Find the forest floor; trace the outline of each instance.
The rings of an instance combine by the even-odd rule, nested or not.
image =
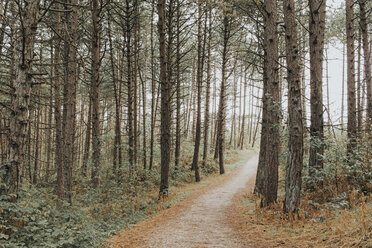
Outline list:
[[[255,177],[258,156],[253,152],[249,152],[249,159],[245,158],[245,162],[239,169],[228,172],[224,176],[206,180],[205,184],[200,187],[194,188],[193,192],[185,199],[175,204],[170,208],[162,211],[157,215],[134,226],[130,229],[124,231],[111,238],[108,242],[112,248],[133,247],[141,247],[145,248],[154,247],[161,248],[194,247],[248,247],[247,243],[236,235],[231,220],[229,219],[234,197],[246,187],[247,183],[251,184]]]
[[[183,194],[187,193],[187,197],[165,209],[160,210],[158,214],[127,229],[110,238],[107,242],[107,247],[118,248],[176,248],[180,247],[191,248],[216,248],[220,247],[233,248],[299,247],[367,247],[372,248],[372,203],[367,201],[360,206],[355,202],[351,208],[336,210],[325,208],[313,209],[308,206],[305,210],[310,215],[300,219],[295,217],[283,221],[279,204],[267,210],[258,208],[259,199],[252,194],[254,184],[258,158],[255,152],[246,152],[238,158],[243,160],[227,167],[227,173],[222,176],[211,176],[200,182],[171,189],[172,194]],[[242,164],[238,169],[234,169],[238,164]]]

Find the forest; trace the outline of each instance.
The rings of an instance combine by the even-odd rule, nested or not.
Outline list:
[[[120,248],[227,247],[372,247],[372,1],[365,0],[0,0],[0,247]]]

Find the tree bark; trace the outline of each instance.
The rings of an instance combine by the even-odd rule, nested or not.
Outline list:
[[[203,39],[202,30],[202,21],[203,15],[202,4],[201,0],[198,0],[198,20],[197,55],[197,108],[196,127],[194,151],[193,158],[192,167],[195,171],[195,178],[196,182],[200,181],[199,169],[199,165],[198,163],[199,159],[199,155],[201,136],[201,99],[202,89],[203,71],[204,55],[204,51],[202,45],[202,37]]]
[[[256,179],[255,192],[262,196],[263,198],[262,206],[268,205],[276,201],[277,197],[278,183],[279,146],[280,144],[279,136],[280,122],[280,106],[278,64],[278,46],[277,23],[277,0],[265,0],[263,6],[264,28],[264,66],[263,83],[264,83],[261,139],[259,160]]]
[[[64,31],[65,35],[64,42],[65,40],[64,49],[64,78],[63,101],[63,115],[62,128],[63,132],[64,172],[64,183],[66,196],[70,204],[72,203],[72,171],[74,162],[75,146],[75,118],[76,98],[77,76],[77,43],[78,21],[78,4],[77,0],[66,0],[65,5],[65,29]]]
[[[15,57],[17,66],[15,72],[16,77],[13,86],[14,90],[11,94],[11,114],[9,120],[9,125],[8,144],[9,148],[7,160],[8,161],[3,168],[3,185],[0,189],[0,195],[18,193],[20,174],[20,168],[25,167],[25,161],[24,140],[27,134],[28,116],[30,101],[32,81],[32,65],[34,54],[34,49],[35,37],[39,20],[39,16],[40,0],[31,0],[27,2],[27,6],[20,6],[24,4],[19,3],[20,12],[22,23],[18,31],[21,35],[17,48]]]
[[[367,87],[367,123],[366,125],[367,129],[367,133],[371,133],[372,119],[372,87],[371,64],[371,54],[368,33],[368,31],[366,7],[367,0],[359,0],[360,10],[360,25],[362,33],[363,52],[364,56],[364,74],[365,80]]]
[[[100,103],[99,105],[100,97],[99,87],[100,83],[100,47],[101,25],[100,21],[101,17],[100,15],[101,11],[98,0],[92,0],[92,11],[91,15],[93,28],[92,29],[91,52],[91,88],[92,110],[92,159],[93,165],[91,178],[93,187],[96,188],[99,184],[99,173],[100,163],[101,150],[101,146],[100,117]]]
[[[355,85],[355,48],[354,41],[355,43],[354,22],[354,0],[346,0],[346,23],[347,45],[347,96],[348,115],[347,134],[348,138],[347,153],[348,158],[351,159],[355,149],[356,145],[357,124],[356,115],[356,108]],[[349,160],[349,165],[353,165],[353,162]]]
[[[301,94],[300,58],[299,53],[297,35],[297,29],[295,11],[295,5],[294,0],[283,0],[283,6],[284,14],[286,45],[287,77],[288,87],[288,104],[289,124],[288,131],[289,135],[288,144],[288,148],[289,152],[288,157],[288,162],[286,170],[285,198],[284,202],[286,211],[296,212],[299,206],[302,180],[301,176],[303,165],[303,128],[302,117]]]
[[[205,106],[204,127],[204,140],[203,155],[203,159],[202,166],[205,167],[207,162],[208,153],[209,147],[208,148],[209,143],[208,140],[210,121],[210,95],[211,73],[211,52],[212,30],[212,10],[210,9],[208,13],[209,22],[208,31],[208,35],[207,56],[207,68],[206,89],[206,95]]]
[[[325,16],[326,0],[309,0],[310,11],[309,20],[309,24],[310,38],[309,42],[310,48],[310,86],[311,90],[310,101],[311,115],[310,136],[310,143],[309,172],[310,176],[315,177],[315,172],[323,168],[324,138],[323,101],[322,86],[323,64],[325,20]]]
[[[161,155],[161,177],[159,195],[165,197],[168,193],[168,186],[169,188],[168,180],[169,174],[170,152],[170,145],[171,135],[170,131],[171,123],[171,86],[167,76],[167,69],[168,60],[166,52],[166,9],[166,0],[158,0],[158,21],[159,43],[160,67],[160,76],[161,98]]]

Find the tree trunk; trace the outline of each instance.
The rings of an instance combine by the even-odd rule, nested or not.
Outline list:
[[[202,37],[203,39],[202,30],[202,20],[203,16],[202,9],[202,4],[201,0],[198,0],[198,21],[197,54],[197,108],[196,127],[194,151],[193,158],[192,167],[195,171],[195,178],[196,182],[200,181],[199,169],[199,165],[198,163],[199,159],[199,155],[201,136],[201,100],[202,88],[203,72],[204,54],[204,50],[202,46]]]
[[[126,28],[125,32],[126,36],[126,46],[127,68],[127,92],[128,124],[128,138],[129,142],[128,153],[129,167],[131,171],[134,169],[135,157],[134,151],[135,149],[135,144],[134,121],[134,88],[132,76],[132,53],[131,46],[132,48],[131,41],[131,27],[130,22],[131,18],[131,13],[129,0],[126,0]]]
[[[92,101],[90,95],[89,98],[89,103],[87,115],[87,122],[86,126],[85,141],[84,149],[83,162],[82,175],[85,177],[87,177],[87,170],[90,153],[91,138],[92,114]]]
[[[175,154],[175,159],[174,176],[177,176],[179,168],[179,164],[181,148],[181,77],[180,73],[181,73],[180,69],[181,57],[181,46],[180,41],[181,29],[181,25],[180,21],[181,17],[180,8],[181,8],[180,4],[180,0],[177,0],[176,21],[176,127]]]
[[[288,125],[288,131],[289,135],[288,144],[288,148],[289,152],[288,157],[288,163],[286,169],[285,200],[284,201],[286,211],[296,212],[298,208],[300,200],[301,186],[302,181],[301,174],[303,166],[303,129],[302,116],[301,95],[300,60],[297,37],[297,30],[294,0],[284,0],[283,3],[285,27],[286,45],[287,76],[288,88],[288,112],[289,116]]]
[[[256,179],[255,192],[262,195],[264,202],[261,202],[261,205],[268,205],[276,201],[277,197],[278,181],[279,148],[280,144],[279,136],[280,120],[279,84],[278,65],[278,47],[277,24],[277,1],[273,0],[265,0],[263,5],[264,21],[265,30],[264,31],[264,67],[263,82],[264,86],[263,99],[263,111],[260,149],[259,160]]]
[[[152,0],[151,22],[150,36],[151,48],[151,95],[152,93],[151,102],[151,124],[150,145],[150,155],[149,168],[151,171],[153,164],[154,142],[154,137],[155,123],[156,119],[155,118],[156,113],[155,102],[156,104],[155,98],[156,94],[155,73],[155,63],[154,59],[155,55],[154,54],[155,50],[154,43],[154,24],[153,24],[155,8],[155,0]]]
[[[208,152],[208,143],[210,119],[210,95],[211,73],[211,51],[212,29],[212,10],[210,9],[208,13],[209,22],[208,33],[208,37],[207,58],[207,68],[206,89],[206,95],[205,106],[204,127],[204,142],[203,155],[203,159],[202,166],[205,167],[207,162]]]
[[[342,55],[343,57],[342,64],[343,62],[342,71],[342,91],[341,108],[341,132],[345,131],[344,130],[344,99],[345,91],[344,93],[345,83],[345,55],[346,45],[344,42],[343,47]]]
[[[240,136],[239,141],[240,149],[243,150],[244,146],[245,132],[245,128],[246,110],[246,100],[247,82],[247,68],[244,73],[244,82],[243,104],[242,122],[240,130]]]
[[[227,84],[227,77],[226,72],[229,59],[228,55],[229,45],[229,41],[231,37],[231,20],[230,13],[227,7],[223,14],[224,15],[223,20],[223,37],[222,66],[222,70],[220,91],[220,95],[218,112],[217,121],[217,129],[216,154],[218,154],[219,162],[219,170],[220,174],[225,174],[224,161],[225,137],[226,116],[226,112]]]
[[[309,172],[310,176],[315,177],[315,172],[323,168],[324,138],[323,101],[322,86],[323,64],[325,17],[326,0],[309,0],[310,12],[309,19],[310,41],[310,81],[311,93],[310,100],[311,110],[310,143]]]
[[[165,197],[168,193],[168,180],[169,174],[170,152],[170,145],[171,135],[170,131],[171,123],[171,86],[167,76],[167,65],[168,61],[166,51],[166,8],[166,0],[158,0],[158,21],[159,43],[160,67],[160,76],[161,98],[161,165],[161,176],[159,196]]]
[[[367,123],[366,125],[367,129],[367,133],[371,133],[372,119],[372,87],[371,64],[371,54],[369,41],[368,36],[368,30],[366,12],[366,6],[367,0],[359,0],[360,10],[360,25],[362,33],[363,48],[364,60],[364,68],[365,80],[367,87]]]
[[[64,152],[62,122],[62,109],[61,111],[62,103],[61,89],[62,83],[62,79],[61,81],[63,75],[61,69],[61,46],[62,38],[57,34],[61,34],[62,30],[61,25],[62,27],[61,13],[57,12],[56,15],[56,22],[55,27],[56,33],[54,36],[55,40],[54,51],[54,62],[53,60],[54,68],[54,75],[55,79],[53,80],[54,94],[54,108],[55,130],[55,165],[57,172],[57,195],[59,200],[58,205],[61,205],[61,200],[63,200],[65,196],[64,187],[64,156]],[[54,5],[58,9],[61,5],[59,4]]]
[[[20,176],[20,168],[24,168],[25,166],[24,140],[27,134],[29,103],[31,94],[32,74],[32,65],[34,54],[34,48],[35,38],[39,17],[40,0],[29,0],[27,8],[19,9],[19,12],[22,18],[23,25],[20,26],[18,31],[21,35],[19,41],[17,53],[15,56],[16,64],[17,64],[15,72],[16,77],[13,86],[14,90],[11,94],[11,114],[9,120],[9,127],[8,144],[9,146],[7,162],[3,167],[2,186],[0,189],[0,194],[10,194],[18,192]]]
[[[93,30],[92,28],[91,53],[91,88],[92,110],[92,148],[93,152],[92,155],[92,159],[93,165],[91,178],[92,180],[92,184],[94,188],[98,187],[99,183],[99,173],[100,163],[101,149],[101,145],[100,118],[100,103],[99,105],[100,97],[99,91],[100,79],[100,47],[101,25],[100,20],[101,18],[100,13],[101,11],[98,0],[92,0],[92,12],[91,14]]]
[[[355,40],[354,25],[354,0],[346,0],[346,23],[347,45],[347,92],[348,96],[347,100],[348,112],[348,116],[347,133],[348,137],[347,154],[349,159],[351,159],[355,149],[356,145],[357,124],[356,115],[356,108],[355,85],[355,57],[354,44]],[[349,160],[349,165],[353,165],[353,162]]]
[[[38,182],[39,167],[40,141],[40,116],[42,115],[41,112],[41,107],[39,103],[37,105],[35,124],[35,140],[34,159],[34,163],[33,180],[32,182],[35,186]],[[40,102],[40,97],[38,97],[38,102]]]
[[[117,72],[115,62],[114,54],[114,50],[112,42],[111,23],[111,15],[109,11],[108,24],[108,28],[109,46],[110,56],[111,70],[114,89],[115,105],[115,133],[113,153],[113,171],[115,175],[116,170],[121,168],[122,163],[122,159],[121,136],[121,119],[120,121],[121,113],[121,82],[117,80]]]
[[[77,0],[66,0],[65,5],[65,24],[66,30],[64,30],[65,34],[64,55],[64,78],[63,101],[63,119],[62,124],[63,134],[64,170],[64,178],[65,194],[70,204],[72,201],[72,171],[74,160],[75,147],[74,143],[75,139],[75,117],[76,98],[77,76],[77,36],[78,14],[77,12],[78,4]]]

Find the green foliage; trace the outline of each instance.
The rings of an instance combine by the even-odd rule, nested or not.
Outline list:
[[[168,208],[174,203],[184,198],[186,194],[178,194],[172,197],[167,201],[158,201],[158,192],[160,177],[160,168],[156,162],[152,171],[139,169],[130,173],[127,166],[112,174],[112,165],[108,163],[102,167],[101,184],[97,189],[90,188],[90,179],[77,177],[73,180],[80,182],[74,186],[73,202],[71,206],[66,202],[60,202],[61,206],[57,206],[57,200],[53,186],[44,188],[31,186],[23,187],[20,191],[17,203],[9,201],[11,196],[2,196],[0,200],[0,247],[9,248],[21,247],[34,248],[63,247],[74,248],[97,247],[118,231],[147,218],[161,209]],[[184,142],[182,148],[183,150],[177,175],[170,182],[171,187],[194,181],[194,172],[190,170],[192,161],[192,142]],[[201,173],[205,176],[218,172],[218,166],[213,159],[209,158],[205,167],[201,167]],[[235,152],[226,150],[226,161],[232,160],[236,156]],[[172,165],[171,173],[175,170]]]

